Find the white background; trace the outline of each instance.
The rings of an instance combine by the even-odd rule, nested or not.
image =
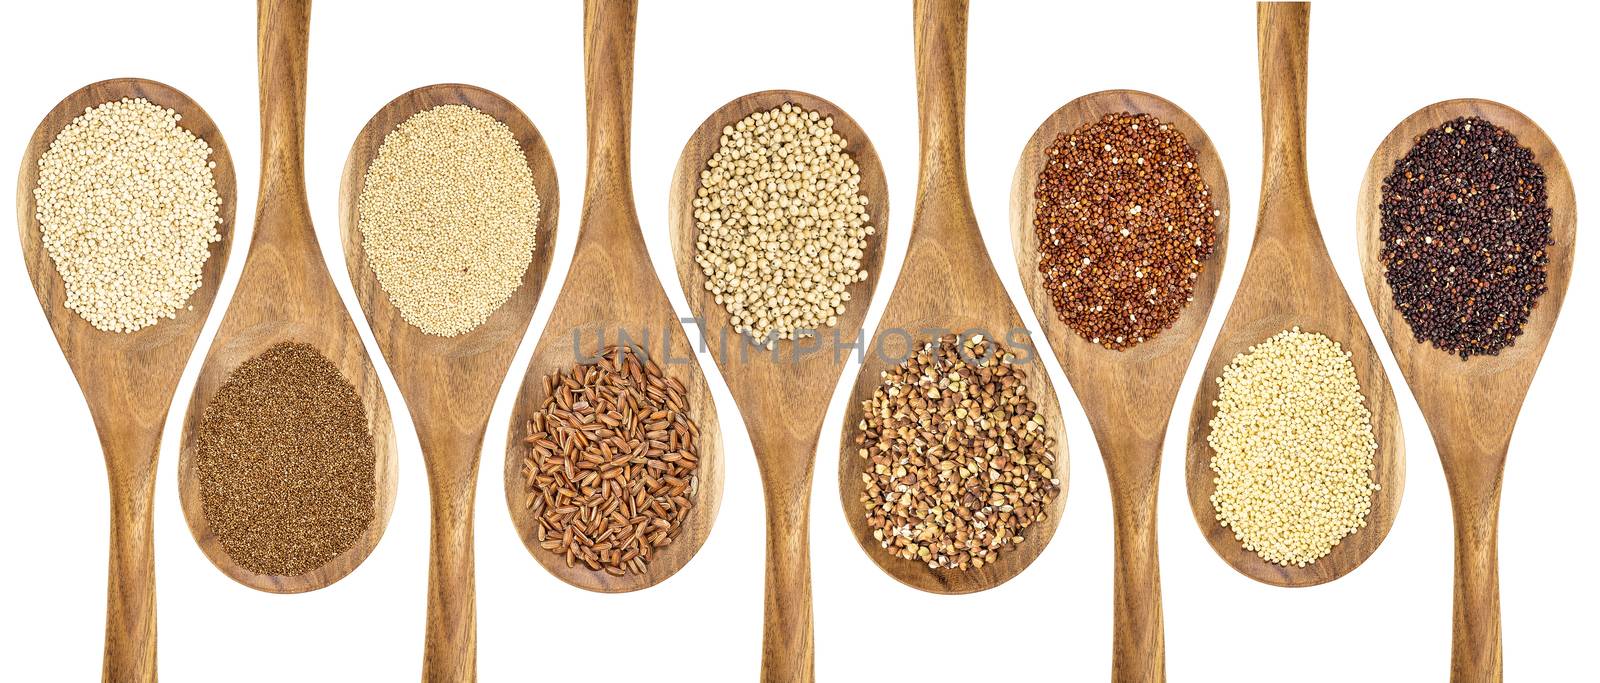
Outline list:
[[[400,442],[400,492],[385,538],[362,567],[339,583],[311,594],[279,597],[241,587],[214,569],[193,543],[177,503],[176,438],[193,379],[244,261],[256,202],[258,126],[253,2],[9,2],[0,13],[0,54],[9,100],[0,113],[0,159],[17,160],[39,119],[73,89],[103,78],[138,75],[175,85],[206,107],[227,138],[238,170],[238,228],[222,291],[167,422],[155,502],[161,676],[168,681],[414,681],[420,669],[428,543],[425,475],[411,424],[355,304],[338,248],[337,179],[353,136],[382,104],[412,87],[453,80],[487,87],[518,103],[547,137],[564,191],[554,266],[531,331],[510,371],[519,379],[573,253],[583,180],[584,140],[580,2],[321,2],[313,9],[306,153],[310,204],[334,278],[384,376]],[[1360,280],[1353,228],[1358,187],[1373,148],[1403,117],[1436,100],[1475,95],[1514,105],[1538,122],[1562,150],[1576,184],[1581,216],[1600,209],[1593,183],[1600,155],[1589,70],[1596,64],[1591,10],[1535,3],[1318,3],[1312,15],[1308,150],[1313,194],[1332,257],[1396,384],[1409,459],[1404,505],[1388,540],[1363,567],[1335,583],[1307,589],[1270,588],[1235,573],[1202,540],[1183,494],[1182,438],[1200,366],[1192,365],[1167,435],[1159,518],[1168,666],[1174,681],[1428,681],[1447,677],[1450,643],[1452,536],[1444,481],[1427,429],[1374,324]],[[1239,278],[1253,230],[1260,172],[1260,127],[1253,3],[980,3],[971,11],[967,103],[970,192],[992,257],[1023,318],[1036,328],[1010,256],[1007,197],[1019,149],[1046,115],[1078,95],[1120,86],[1155,92],[1183,106],[1207,129],[1224,161],[1234,204],[1223,286],[1197,355],[1205,357]],[[849,381],[840,382],[820,443],[812,527],[817,675],[825,681],[1107,679],[1110,669],[1112,529],[1104,471],[1082,412],[1053,360],[1050,374],[1064,401],[1072,470],[1065,518],[1050,547],[1021,577],[983,594],[946,598],[906,588],[879,571],[850,537],[836,491],[836,444]],[[551,578],[527,553],[509,523],[498,470],[515,379],[505,383],[486,438],[477,523],[479,662],[483,680],[751,680],[758,674],[762,619],[763,501],[749,441],[721,379],[703,357],[725,430],[727,491],[713,535],[687,569],[655,589],[627,595],[592,595]],[[905,2],[646,2],[639,14],[634,104],[634,187],[653,262],[678,310],[686,311],[667,244],[666,190],[682,144],[705,116],[736,95],[771,88],[803,89],[833,100],[863,125],[883,159],[892,197],[886,266],[868,321],[876,321],[903,259],[913,209],[917,139],[910,7]],[[0,408],[11,425],[0,497],[7,546],[0,553],[0,638],[10,681],[93,681],[101,663],[108,510],[103,469],[88,411],[42,317],[14,248],[0,263],[8,377]],[[1597,238],[1584,229],[1563,317],[1524,408],[1506,472],[1500,549],[1506,671],[1513,682],[1591,677],[1596,591],[1593,490],[1600,471],[1592,429],[1597,362],[1588,348],[1600,328]]]

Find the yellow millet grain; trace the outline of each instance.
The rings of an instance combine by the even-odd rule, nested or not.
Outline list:
[[[358,202],[358,220],[367,261],[385,292],[406,321],[428,334],[452,337],[471,331],[487,320],[519,288],[535,247],[540,203],[526,156],[508,126],[477,109],[463,105],[444,105],[416,113],[389,133],[368,168]]]
[[[723,129],[719,149],[706,163],[693,205],[697,231],[696,260],[706,278],[705,287],[728,313],[735,330],[771,347],[775,339],[794,339],[799,331],[835,327],[851,296],[846,287],[869,276],[862,263],[867,237],[875,233],[867,209],[869,198],[861,192],[861,170],[846,149],[849,143],[835,131],[833,118],[787,103],[770,110],[756,112]]]
[[[1303,567],[1327,555],[1340,540],[1364,527],[1378,485],[1373,481],[1374,457],[1377,447],[1370,416],[1350,356],[1340,344],[1321,334],[1303,332],[1297,327],[1277,334],[1234,358],[1216,381],[1220,389],[1207,441],[1215,452],[1209,465],[1216,475],[1212,501],[1220,525],[1232,529],[1236,539],[1270,563]]]
[[[215,186],[210,145],[180,126],[181,115],[143,99],[123,99],[87,109],[56,136],[38,162],[39,177],[33,192],[43,245],[63,280],[66,293],[65,305],[101,331],[133,332],[174,316],[201,284],[202,269],[210,254],[209,245],[222,239],[219,232],[221,200]]]

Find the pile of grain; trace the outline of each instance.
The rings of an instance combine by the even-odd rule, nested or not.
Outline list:
[[[1214,453],[1209,465],[1216,475],[1212,501],[1220,525],[1232,529],[1238,541],[1270,563],[1303,567],[1327,555],[1342,538],[1363,528],[1378,486],[1373,478],[1376,443],[1371,418],[1350,357],[1340,344],[1321,334],[1301,332],[1297,327],[1277,334],[1234,358],[1216,381],[1220,388],[1207,440]]]
[[[263,575],[297,576],[318,568],[353,547],[374,520],[376,454],[361,398],[335,365],[310,345],[284,341],[237,366],[205,407],[200,427],[195,465],[205,520],[230,558],[242,568]]]
[[[38,185],[33,191],[42,241],[64,283],[67,306],[101,331],[132,332],[174,317],[201,285],[201,271],[210,254],[210,244],[219,241],[221,199],[216,191],[210,145],[180,126],[181,115],[141,98],[109,102],[87,110],[64,128],[38,160]]]
[[[925,563],[931,568],[979,569],[999,559],[1000,554],[1025,542],[1025,529],[1048,519],[1048,509],[1060,490],[1054,443],[1038,405],[1027,394],[1026,376],[1008,349],[980,335],[965,338],[949,335],[925,344],[903,363],[883,373],[883,382],[862,405],[856,447],[864,466],[860,502],[874,539],[892,556]]]
[[[868,278],[863,263],[867,237],[875,233],[867,211],[868,197],[861,193],[861,171],[846,149],[849,143],[835,131],[833,118],[787,103],[771,110],[754,113],[722,131],[721,146],[706,163],[693,205],[697,231],[696,258],[716,303],[726,308],[735,330],[763,344],[836,325],[851,297],[846,287]]]
[[[444,105],[416,113],[389,133],[367,170],[358,202],[358,220],[367,260],[381,286],[405,320],[428,334],[451,337],[476,329],[516,291],[531,260],[541,206],[525,154],[508,126],[490,116],[465,105]]]

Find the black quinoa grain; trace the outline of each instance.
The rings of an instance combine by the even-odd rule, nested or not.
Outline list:
[[[1380,259],[1396,305],[1419,343],[1426,342],[1466,359],[1474,355],[1494,355],[1514,344],[1546,288],[1547,249],[1551,244],[1551,212],[1548,206],[1544,172],[1531,151],[1520,145],[1513,134],[1480,117],[1454,119],[1421,135],[1382,183]]]

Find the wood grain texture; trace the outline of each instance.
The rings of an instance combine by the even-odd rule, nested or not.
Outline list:
[[[1331,581],[1355,569],[1375,551],[1389,531],[1399,507],[1404,483],[1404,443],[1393,393],[1380,360],[1331,263],[1312,208],[1305,161],[1305,116],[1309,3],[1259,3],[1258,8],[1258,40],[1264,140],[1262,191],[1256,234],[1240,286],[1206,366],[1192,410],[1188,433],[1187,487],[1195,519],[1218,555],[1240,572],[1256,580],[1279,586],[1309,586]],[[1275,334],[1293,327],[1326,335],[1352,354],[1351,361],[1371,415],[1377,447],[1373,477],[1382,489],[1374,492],[1366,527],[1340,541],[1329,554],[1306,567],[1285,567],[1267,562],[1254,552],[1245,550],[1232,531],[1219,525],[1211,500],[1215,476],[1209,466],[1213,452],[1206,440],[1218,392],[1217,378],[1234,357]]]
[[[1206,132],[1180,107],[1155,95],[1131,90],[1111,90],[1085,95],[1062,106],[1040,126],[1024,148],[1014,177],[1011,198],[1012,243],[1021,281],[1046,336],[1084,408],[1101,449],[1111,488],[1115,527],[1115,560],[1113,681],[1160,681],[1165,679],[1163,630],[1156,529],[1156,508],[1162,445],[1177,394],[1216,294],[1226,254],[1229,213],[1229,195],[1222,163]],[[1113,351],[1089,342],[1060,321],[1039,269],[1040,253],[1034,226],[1038,180],[1050,147],[1058,136],[1098,122],[1105,115],[1123,112],[1152,115],[1181,132],[1196,155],[1196,164],[1217,211],[1215,248],[1195,284],[1193,298],[1169,330],[1125,351]]]
[[[767,556],[762,681],[809,681],[813,679],[813,639],[808,538],[809,501],[819,435],[833,389],[852,354],[846,346],[857,344],[882,266],[888,221],[888,192],[879,157],[861,127],[834,103],[805,92],[772,89],[735,98],[708,117],[689,139],[678,161],[669,193],[669,222],[678,276],[691,309],[701,321],[707,344],[744,418],[760,468],[767,509]],[[705,287],[706,279],[696,260],[698,233],[693,206],[707,160],[720,149],[722,130],[753,113],[779,107],[787,102],[832,118],[834,130],[848,142],[848,151],[860,169],[862,195],[868,198],[868,218],[876,232],[867,239],[862,265],[869,278],[846,287],[851,299],[836,328],[820,331],[815,339],[777,341],[772,352],[755,347],[733,329],[727,311]]]
[[[1522,113],[1505,105],[1482,99],[1457,99],[1429,105],[1406,118],[1385,138],[1374,153],[1363,180],[1358,203],[1357,228],[1364,282],[1379,323],[1431,430],[1447,477],[1455,523],[1454,632],[1451,669],[1453,681],[1498,681],[1503,678],[1497,571],[1497,525],[1501,481],[1509,442],[1526,393],[1548,343],[1563,302],[1571,273],[1576,230],[1575,200],[1571,180],[1560,154],[1543,130]],[[1547,286],[1516,344],[1494,356],[1476,356],[1466,360],[1416,339],[1396,306],[1379,257],[1383,181],[1420,135],[1458,117],[1481,117],[1513,133],[1520,144],[1530,149],[1545,172],[1553,244],[1548,248]]]
[[[574,586],[598,592],[625,592],[651,587],[673,575],[692,559],[710,532],[720,504],[723,478],[723,452],[715,405],[682,326],[652,268],[632,196],[629,156],[633,53],[637,6],[635,0],[586,0],[584,34],[588,161],[584,201],[576,248],[570,270],[525,373],[508,428],[504,480],[507,502],[514,524],[532,556],[552,574]],[[676,539],[649,562],[646,573],[615,577],[581,564],[569,568],[563,557],[538,547],[538,522],[525,506],[526,483],[520,472],[528,449],[523,443],[529,419],[544,402],[543,377],[591,360],[603,345],[617,344],[622,334],[643,347],[668,377],[675,378],[685,386],[690,417],[700,429],[698,487],[693,506]]]
[[[840,445],[839,490],[845,516],[865,553],[886,573],[907,585],[933,593],[958,594],[984,590],[1002,584],[1030,565],[1048,544],[1060,520],[1067,492],[1068,455],[1060,404],[1047,375],[1045,364],[997,275],[981,237],[967,188],[964,153],[964,104],[967,3],[961,0],[920,0],[913,4],[921,153],[917,201],[907,256],[847,405]],[[1062,488],[1042,519],[1022,532],[1026,540],[979,569],[929,568],[927,564],[890,556],[873,537],[860,502],[865,461],[857,453],[861,406],[881,383],[881,373],[905,357],[910,344],[937,338],[944,333],[966,333],[981,331],[1016,351],[1018,366],[1026,373],[1027,394],[1037,402],[1049,436],[1055,439],[1056,467]]]
[[[303,162],[306,66],[310,0],[259,0],[258,5],[258,45],[262,138],[262,169],[254,234],[241,277],[197,380],[186,414],[179,465],[179,490],[187,522],[202,551],[225,574],[246,586],[273,593],[299,593],[324,587],[352,572],[370,553],[382,535],[393,509],[397,473],[396,444],[386,397],[352,321],[336,290],[317,243],[306,199]],[[238,565],[226,552],[205,518],[196,466],[199,429],[207,405],[235,367],[285,340],[309,344],[332,362],[361,398],[375,450],[375,508],[372,523],[352,547],[319,568],[297,576],[260,575]]]
[[[431,518],[430,568],[422,679],[426,681],[468,681],[476,679],[476,635],[473,540],[473,514],[480,452],[490,413],[513,357],[529,325],[549,271],[556,235],[559,198],[555,169],[542,135],[522,111],[496,93],[469,85],[441,84],[418,88],[393,99],[371,118],[353,143],[340,184],[340,224],[346,264],[357,297],[413,418],[430,484]],[[455,337],[430,336],[406,321],[376,278],[364,250],[358,210],[366,173],[388,134],[413,115],[443,105],[467,105],[506,124],[525,155],[540,201],[536,243],[521,285],[482,325]]]
[[[105,646],[102,675],[104,681],[156,681],[156,633],[155,586],[151,515],[155,473],[161,434],[178,383],[212,305],[229,256],[235,221],[236,181],[231,157],[219,130],[204,110],[186,95],[170,86],[143,79],[119,78],[90,84],[67,96],[44,117],[26,146],[18,178],[17,217],[23,258],[40,305],[88,403],[104,452],[111,498],[110,541]],[[126,98],[142,98],[180,114],[182,127],[211,146],[215,187],[221,202],[217,229],[222,239],[212,245],[201,273],[201,284],[174,317],[132,333],[102,332],[66,306],[66,287],[43,245],[33,192],[38,182],[38,160],[59,133],[87,108]]]

